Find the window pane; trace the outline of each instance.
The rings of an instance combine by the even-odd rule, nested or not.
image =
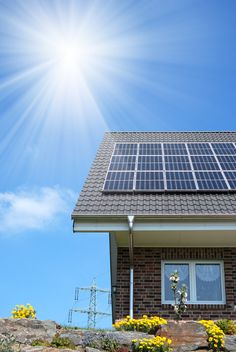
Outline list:
[[[189,282],[189,266],[188,264],[174,263],[172,264],[165,264],[164,271],[165,278],[164,276],[165,293],[164,291],[166,301],[174,301],[173,292],[170,288],[170,283],[169,278],[172,273],[176,270],[178,271],[180,278],[180,280],[178,285],[179,289],[184,283],[187,286],[188,290],[188,300],[190,299],[190,295],[189,288],[190,287]]]
[[[222,301],[222,296],[221,275],[220,264],[196,264],[196,287],[197,301]]]

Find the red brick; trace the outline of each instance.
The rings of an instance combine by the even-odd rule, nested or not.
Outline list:
[[[223,314],[224,318],[236,319],[236,312],[234,312],[234,305],[236,301],[236,248],[134,248],[134,316],[138,317],[144,314],[153,315],[159,315],[163,317],[174,318],[174,313],[171,305],[161,305],[161,260],[176,260],[180,259],[187,260],[202,260],[213,259],[211,260],[224,260],[226,298],[226,305],[189,305],[186,313],[185,318],[190,320],[203,318],[205,319],[220,318]],[[129,252],[127,248],[118,248],[117,272],[116,315],[115,319],[119,319],[129,314]]]

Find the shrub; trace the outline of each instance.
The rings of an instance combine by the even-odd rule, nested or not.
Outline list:
[[[50,347],[52,347],[64,349],[68,348],[71,349],[75,349],[75,346],[69,338],[65,337],[66,338],[60,337],[57,333],[53,338],[51,344],[50,342]]]
[[[53,338],[51,342],[50,342],[46,340],[39,339],[32,341],[31,345],[34,346],[38,346],[51,347],[65,349],[75,349],[75,346],[69,338],[63,338],[56,334]]]
[[[169,339],[165,337],[156,336],[156,337],[148,339],[146,338],[139,340],[133,340],[132,343],[132,351],[135,352],[168,352],[172,351],[171,345],[172,341]]]
[[[102,338],[100,342],[101,346],[102,349],[109,352],[113,352],[118,350],[119,346],[119,345],[116,339],[105,336],[105,337]]]
[[[129,315],[125,318],[117,322],[112,326],[117,330],[136,331],[145,332],[150,334],[154,334],[159,329],[161,325],[165,325],[168,322],[164,319],[156,316],[150,317],[150,318],[145,315],[143,315],[143,317],[139,319],[131,319]]]
[[[218,321],[217,320],[216,324],[224,333],[228,335],[232,335],[236,334],[236,324],[231,320],[223,319]]]
[[[35,339],[37,340],[33,340],[31,344],[33,346],[43,346],[50,347],[50,343],[48,341],[40,339]]]
[[[209,320],[202,320],[198,322],[201,324],[205,327],[208,337],[207,341],[208,341],[209,350],[210,349],[214,350],[212,351],[217,351],[221,350],[224,346],[224,333],[221,328],[216,325],[213,321]]]
[[[29,304],[26,304],[26,306],[22,305],[16,305],[16,306],[12,311],[12,318],[18,319],[19,318],[27,318],[32,319],[36,318],[36,312],[34,308]]]

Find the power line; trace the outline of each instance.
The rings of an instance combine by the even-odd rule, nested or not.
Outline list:
[[[108,294],[108,304],[111,304],[111,293],[110,291],[106,289],[102,289],[97,287],[95,278],[94,278],[91,286],[87,287],[79,287],[75,288],[75,294],[74,299],[75,303],[77,303],[79,299],[80,293],[81,291],[90,292],[89,303],[89,307],[88,309],[78,308],[74,307],[69,310],[68,319],[68,323],[71,324],[73,319],[73,313],[78,313],[87,314],[88,318],[87,323],[87,327],[90,328],[95,328],[96,326],[96,322],[97,316],[111,316],[111,314],[106,312],[97,311],[97,294],[100,293],[104,294]]]

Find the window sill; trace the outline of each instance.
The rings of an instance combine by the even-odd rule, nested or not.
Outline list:
[[[213,309],[219,309],[226,308],[226,303],[188,303],[187,306],[187,310],[190,309],[204,309],[208,308]],[[163,303],[161,304],[164,309],[168,309],[172,308],[172,304],[170,303]]]

